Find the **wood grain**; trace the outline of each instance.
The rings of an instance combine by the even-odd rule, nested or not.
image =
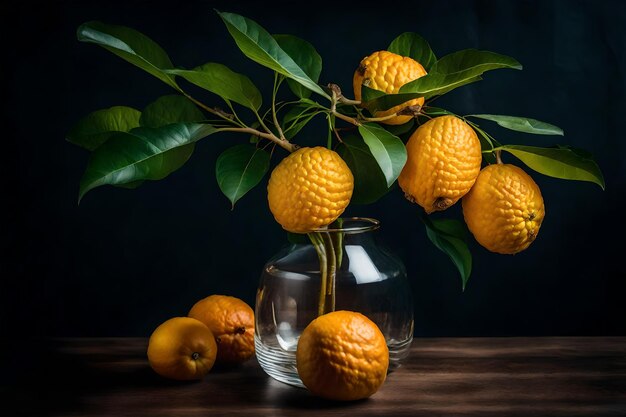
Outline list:
[[[4,407],[13,413],[1,415],[108,416],[272,416],[276,415],[295,416],[444,416],[626,416],[626,338],[456,338],[415,340],[409,358],[403,367],[391,374],[382,389],[370,399],[353,403],[333,403],[313,397],[306,390],[294,388],[275,381],[264,374],[254,359],[236,369],[215,370],[201,382],[183,383],[164,380],[152,372],[147,363],[145,352],[147,343],[146,339],[65,339],[27,344],[3,344],[3,373],[0,393]]]

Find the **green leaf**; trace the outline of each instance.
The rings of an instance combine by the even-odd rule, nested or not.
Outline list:
[[[481,51],[473,49],[467,49],[443,57],[433,66],[428,74],[404,85],[400,89],[398,94],[373,94],[367,90],[363,92],[363,100],[367,108],[371,111],[386,110],[412,99],[420,97],[430,98],[444,94],[457,88],[480,80],[483,73],[487,71],[501,68],[522,69],[518,61],[510,57],[487,51]]]
[[[155,101],[147,106],[142,113],[140,120],[140,124],[145,127],[155,128],[179,122],[199,122],[205,119],[201,111],[187,98],[179,95],[167,95],[159,98]],[[169,166],[172,171],[176,170],[186,163],[191,156],[195,147],[195,142],[187,145],[164,152],[161,156],[164,166]],[[141,185],[144,181],[133,181],[135,182],[124,184],[115,184],[119,187],[133,189]]]
[[[486,71],[501,68],[508,68],[520,70],[524,67],[518,61],[511,57],[489,51],[483,51],[475,49],[467,49],[458,51],[445,56],[438,60],[431,70],[432,73],[451,74],[457,72],[465,71],[469,69],[475,71],[476,75],[482,74]]]
[[[127,132],[132,129],[139,126],[141,112],[133,108],[122,106],[117,106],[106,109],[98,110],[84,117],[78,122],[74,126],[66,136],[67,140],[72,143],[88,150],[92,151],[104,143],[116,132]]]
[[[407,156],[406,149],[402,141],[397,137],[378,125],[373,123],[360,125],[358,129],[360,133],[384,175],[386,180],[387,186],[390,187],[399,175],[406,162]]]
[[[269,168],[270,156],[268,152],[249,144],[242,144],[230,148],[223,152],[218,158],[216,164],[216,176],[220,189],[231,202],[233,207],[238,200],[260,182],[263,177]]]
[[[365,85],[362,85],[362,101],[365,107],[371,111],[375,111],[381,108],[385,105],[385,100],[392,100],[398,101],[398,104],[401,104],[415,97],[414,93],[404,94],[388,94],[383,91],[374,89]],[[405,95],[408,99],[400,101]]]
[[[434,74],[428,74],[416,80],[406,84],[400,88],[400,92],[395,94],[389,94],[363,86],[362,87],[362,100],[366,108],[372,112],[383,111],[407,102],[408,101],[420,97],[430,98],[434,96],[441,95],[459,87],[482,80],[480,76],[466,78],[464,73],[450,75]],[[412,89],[405,91],[405,87],[410,85]],[[419,84],[413,84],[423,79]]]
[[[139,127],[127,133],[119,132],[94,151],[80,183],[79,202],[87,192],[99,186],[109,184],[113,185],[130,183],[142,180],[157,180],[165,177],[184,164],[191,154],[187,145],[192,144],[202,138],[219,131],[208,124],[188,123],[179,123],[156,128]],[[168,153],[167,157],[163,156]]]
[[[571,180],[576,180],[592,182],[598,185],[603,189],[605,188],[605,182],[601,171],[599,167],[588,152],[578,149],[564,146],[560,146],[555,148],[546,148],[517,145],[504,145],[497,148],[508,152],[514,155],[532,169],[540,173],[557,178]]]
[[[318,83],[322,68],[322,58],[311,43],[292,35],[272,35],[282,50],[286,52],[311,80]],[[288,79],[288,84],[293,93],[300,98],[305,98],[309,97],[311,91],[295,81]]]
[[[457,88],[476,82],[481,81],[482,77],[478,75],[471,75],[474,73],[473,69],[450,74],[430,73],[416,80],[406,84],[399,89],[400,93],[410,93],[425,97],[427,99],[444,94]]]
[[[458,238],[463,240],[467,240],[470,235],[468,230],[465,224],[461,221],[453,219],[430,219],[433,226],[436,229],[441,233]]]
[[[250,79],[244,75],[234,72],[224,65],[216,63],[208,63],[191,70],[183,70],[177,69],[165,71],[169,74],[177,75],[196,85],[221,97],[225,100],[235,102],[241,105],[256,111],[262,106],[262,97],[260,92]]]
[[[443,94],[457,87],[481,80],[481,75],[486,71],[505,68],[521,70],[522,66],[518,61],[511,57],[492,52],[473,49],[467,49],[444,56],[433,65],[429,74],[403,86],[400,90],[401,93],[412,92],[423,92],[426,99],[434,96]]]
[[[78,40],[84,42],[97,44],[117,55],[134,65],[144,70],[176,89],[180,90],[173,77],[165,73],[164,70],[173,68],[173,64],[165,51],[155,42],[143,34],[135,30],[124,26],[110,25],[95,21],[82,24],[78,29],[77,34]]]
[[[146,107],[141,115],[140,122],[141,126],[154,128],[163,126],[174,123],[183,122],[199,122],[205,119],[203,114],[188,98],[178,95],[167,95],[159,98],[155,101],[151,103]]]
[[[330,99],[329,95],[314,81],[310,78],[300,66],[282,49],[274,38],[264,29],[260,25],[253,21],[238,14],[218,12],[218,13],[226,25],[229,32],[242,52],[249,58],[254,61],[283,75],[288,78],[293,80],[310,90],[324,97]]]
[[[365,143],[362,138],[355,136],[346,136],[338,147],[337,152],[347,164],[354,176],[354,191],[351,199],[351,203],[360,204],[370,204],[376,201],[385,195],[389,190],[385,177],[369,148]]]
[[[461,275],[462,283],[462,289],[465,290],[468,281],[471,273],[472,265],[472,257],[465,240],[467,233],[464,226],[460,221],[451,219],[429,219],[426,215],[422,215],[422,219],[426,227],[427,236],[436,247],[449,256]]]
[[[512,130],[527,133],[541,135],[565,135],[562,129],[554,125],[534,119],[521,117],[501,115],[481,114],[473,114],[465,117],[473,117],[492,121],[496,122],[499,126]]]
[[[409,32],[405,32],[393,40],[387,49],[390,52],[409,57],[420,63],[428,72],[433,65],[434,65],[437,59],[430,46],[426,40],[416,33]]]

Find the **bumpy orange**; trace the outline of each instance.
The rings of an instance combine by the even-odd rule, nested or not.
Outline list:
[[[157,373],[165,377],[178,380],[185,380],[202,379],[212,368],[216,359],[217,347],[212,332],[200,321],[186,317],[177,317],[168,320],[155,329],[150,338],[147,353],[148,359],[151,366]]]
[[[526,249],[536,238],[545,215],[545,209],[543,199],[539,188],[530,176],[519,167],[508,164],[494,164],[486,167],[482,170],[475,184],[471,190],[462,200],[464,217],[468,227],[478,242],[488,250],[502,254],[514,254]]]
[[[268,200],[270,209],[276,220],[285,230],[297,233],[305,233],[330,224],[342,214],[350,202],[354,186],[354,178],[348,166],[336,152],[323,147],[305,147],[297,150],[282,160],[272,173],[268,185]]]
[[[197,302],[191,309],[188,316],[197,319],[206,325],[213,334],[217,343],[217,362],[224,364],[234,364],[243,362],[251,358],[254,354],[254,334],[255,328],[254,313],[251,307],[243,301],[235,297],[220,295],[211,295]]]
[[[336,311],[319,317],[311,322],[305,329],[299,338],[296,356],[298,373],[303,383],[313,394],[328,399],[346,401],[357,400],[371,396],[381,387],[385,380],[389,363],[389,354],[385,339],[376,324],[362,314],[348,311]]]
[[[426,71],[420,63],[409,57],[405,57],[388,51],[378,51],[364,58],[361,62],[354,74],[353,81],[354,95],[356,100],[361,100],[362,96],[362,85],[390,94],[397,93],[403,85],[420,77],[426,75]],[[404,103],[400,105],[384,111],[375,112],[375,117],[384,117],[395,113],[408,106],[422,106],[424,102],[424,98],[420,97]],[[383,123],[393,125],[403,124],[409,121],[413,116],[409,115],[404,115],[391,118],[381,122]]]
[[[480,171],[482,158],[480,141],[472,128],[464,121],[452,115],[445,115],[430,120],[419,127],[412,135],[406,145],[407,153],[407,161],[398,179],[399,184],[408,199],[422,206],[427,213],[444,210],[453,205],[468,192],[473,185]]]

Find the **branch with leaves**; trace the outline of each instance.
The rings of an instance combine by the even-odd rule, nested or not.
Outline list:
[[[498,69],[523,69],[514,58],[492,52],[467,49],[438,58],[424,39],[415,33],[404,33],[392,41],[387,50],[420,62],[427,71],[426,75],[404,85],[397,93],[389,94],[363,86],[361,102],[345,97],[338,85],[330,84],[323,88],[319,83],[323,60],[310,43],[292,35],[272,35],[254,21],[236,14],[218,13],[241,52],[248,58],[275,73],[269,108],[262,112],[263,97],[250,78],[218,63],[207,63],[191,69],[175,67],[166,52],[150,38],[130,28],[89,21],[78,28],[78,39],[104,48],[169,85],[177,94],[160,97],[141,111],[125,106],[117,106],[93,112],[78,122],[67,135],[67,140],[92,152],[89,162],[80,184],[79,201],[91,190],[104,184],[133,189],[146,180],[159,180],[183,166],[192,155],[196,142],[214,134],[237,133],[248,142],[235,145],[220,155],[216,164],[216,177],[220,188],[233,205],[261,181],[271,165],[272,150],[277,146],[291,152],[299,147],[294,141],[305,126],[316,116],[324,116],[328,122],[327,146],[340,154],[354,174],[355,186],[352,202],[358,204],[372,204],[389,192],[408,158],[404,142],[424,120],[452,112],[431,106],[433,100],[458,88],[481,80],[485,72]],[[503,128],[535,135],[563,135],[562,130],[553,125],[529,118],[486,114],[460,116],[475,130],[480,140],[485,162],[490,163],[503,151],[511,154],[535,171],[556,178],[594,182],[604,188],[604,181],[599,168],[588,152],[566,146],[542,147],[500,143],[476,123],[476,119],[494,122]],[[471,271],[471,257],[465,239],[465,225],[455,220],[431,219],[424,215],[423,219],[429,239],[451,258],[462,276],[464,288]],[[181,79],[223,99],[222,107],[206,105],[181,87]],[[376,112],[390,109],[419,97],[425,97],[425,106],[403,108],[391,116],[376,117]],[[410,122],[399,126],[379,124],[399,114],[414,116]],[[279,91],[285,83],[296,98],[292,101],[278,102]]]

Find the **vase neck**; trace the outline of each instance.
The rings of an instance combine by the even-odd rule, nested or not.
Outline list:
[[[351,218],[349,219],[340,219],[326,228],[309,233],[308,236],[318,255],[320,267],[320,287],[318,303],[318,315],[322,315],[335,310],[335,288],[337,271],[341,269],[344,255],[344,249],[346,245],[363,245],[371,241],[372,232],[379,227],[379,222],[373,219],[363,218]]]

